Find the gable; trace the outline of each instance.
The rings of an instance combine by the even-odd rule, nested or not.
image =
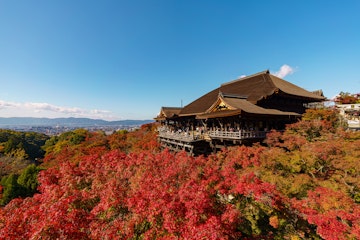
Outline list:
[[[230,110],[235,110],[235,108],[226,103],[220,96],[215,103],[205,112],[210,113],[221,111]]]

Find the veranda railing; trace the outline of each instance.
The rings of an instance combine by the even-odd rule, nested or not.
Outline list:
[[[246,139],[261,138],[265,138],[267,131],[246,131],[242,130],[238,131],[220,131],[214,130],[216,131],[208,131],[208,134],[210,138],[214,138],[231,139],[237,140]]]
[[[159,137],[167,138],[172,139],[189,142],[198,140],[211,138],[240,140],[244,139],[265,138],[267,131],[247,131],[243,130],[237,131],[221,131],[219,130],[203,132],[195,131],[182,132],[178,131],[170,131],[163,128],[158,129],[159,133]]]

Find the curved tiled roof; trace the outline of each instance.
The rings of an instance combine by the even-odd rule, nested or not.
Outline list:
[[[244,99],[233,97],[224,97],[220,93],[217,101],[213,104],[211,108],[208,109],[205,113],[197,115],[197,118],[200,119],[213,118],[218,117],[233,116],[244,112],[252,114],[266,115],[289,116],[300,116],[300,114],[293,112],[281,111],[277,109],[267,109],[256,105]],[[224,102],[229,109],[223,110],[213,111],[214,107],[216,107],[216,103],[220,102]]]
[[[275,109],[267,109],[256,105],[244,99],[230,98],[223,98],[223,101],[233,108],[240,109],[245,112],[255,114],[259,114],[278,115],[286,115],[299,116],[300,114],[292,112],[286,112]]]
[[[322,96],[314,92],[310,92],[291,83],[284,80],[273,75],[269,74],[268,76],[269,76],[276,87],[280,90],[288,94],[298,96],[316,100],[324,100],[326,99]]]
[[[247,99],[243,101],[247,101],[255,106],[258,101],[275,93],[276,92],[280,91],[286,94],[303,98],[305,102],[317,102],[326,99],[323,97],[308,91],[293,84],[270,74],[269,71],[264,71],[259,73],[222,84],[220,87],[213,90],[185,106],[180,112],[180,116],[203,114],[207,111],[218,98],[220,92],[232,95],[241,95]]]
[[[156,118],[154,119],[159,120],[163,120],[167,119],[172,118],[179,115],[179,114],[182,109],[183,108],[177,107],[162,107],[160,112]]]

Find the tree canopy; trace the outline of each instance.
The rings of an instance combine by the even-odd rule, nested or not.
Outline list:
[[[288,126],[284,132],[270,132],[262,145],[230,147],[209,156],[193,157],[184,152],[174,153],[159,148],[154,125],[147,125],[134,132],[118,132],[108,136],[97,132],[93,133],[85,131],[69,133],[47,143],[43,169],[38,175],[38,192],[31,197],[14,199],[0,210],[0,239],[175,239],[360,239],[360,171],[357,166],[360,153],[360,133],[348,131],[340,126],[334,112],[327,110],[306,112],[302,121]],[[29,170],[25,181],[13,176],[8,182],[32,186],[31,176],[34,171]]]

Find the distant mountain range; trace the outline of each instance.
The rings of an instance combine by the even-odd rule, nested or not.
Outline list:
[[[0,117],[0,127],[3,126],[58,126],[56,125],[63,126],[81,126],[79,127],[88,126],[137,126],[142,125],[148,123],[155,122],[152,120],[130,120],[108,121],[99,119],[81,118],[44,118],[22,117],[14,117],[6,118]]]

